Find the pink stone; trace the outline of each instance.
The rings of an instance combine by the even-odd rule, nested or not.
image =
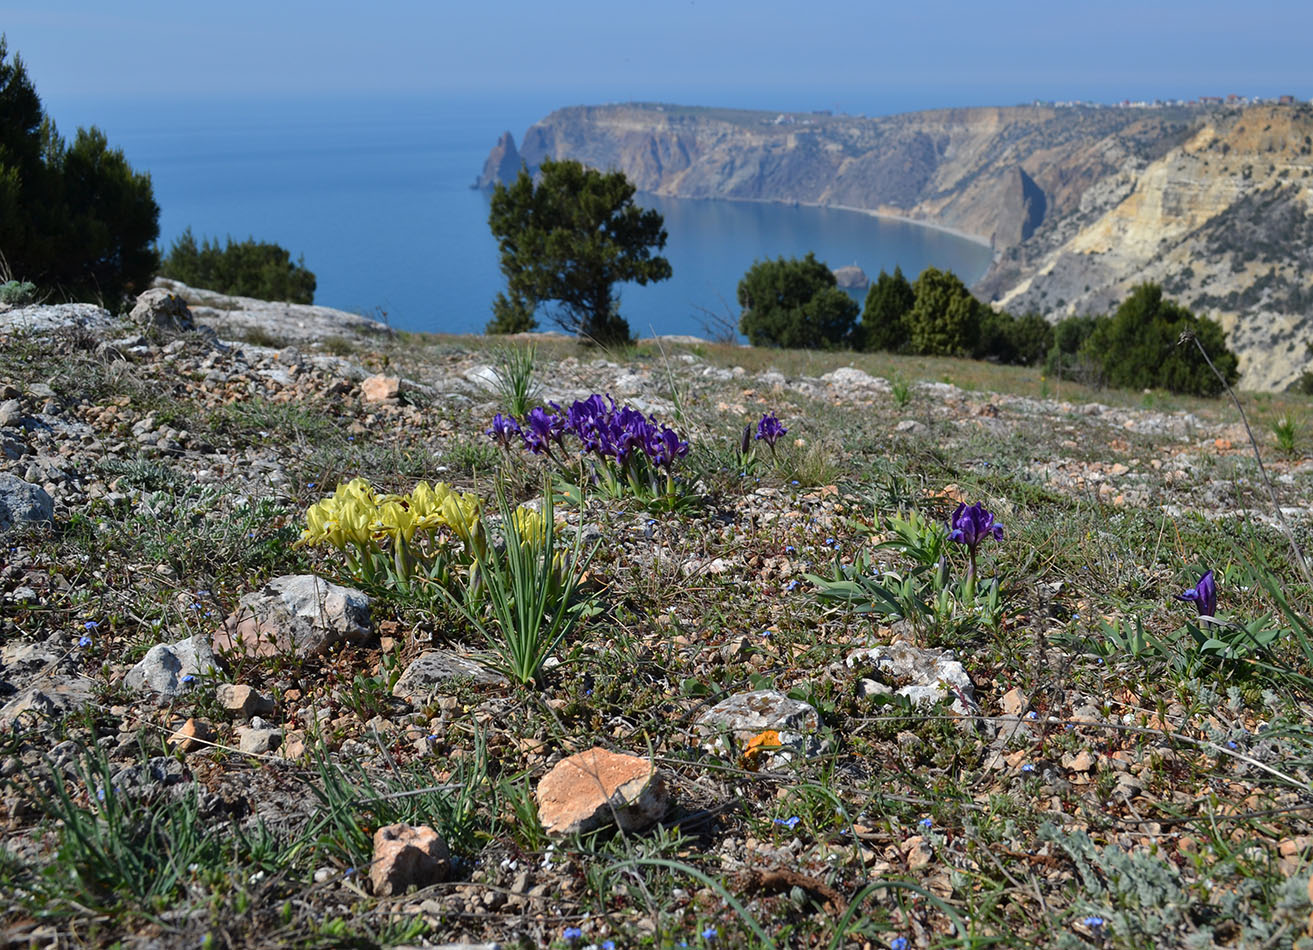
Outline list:
[[[373,838],[374,850],[370,868],[370,878],[375,896],[384,897],[402,894],[411,886],[422,888],[446,880],[450,867],[450,853],[446,844],[433,828],[400,823],[379,828]]]
[[[599,746],[561,760],[540,782],[537,788],[539,818],[545,830],[552,834],[563,835],[586,832],[613,823],[625,831],[638,831],[659,820],[667,809],[669,798],[664,775],[645,758],[611,752]]]

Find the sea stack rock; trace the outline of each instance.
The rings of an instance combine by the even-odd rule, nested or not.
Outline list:
[[[511,132],[506,130],[501,136],[485,162],[483,170],[474,186],[479,189],[490,188],[499,183],[508,184],[516,178],[523,162]]]
[[[861,268],[855,264],[840,267],[833,270],[837,286],[842,289],[849,290],[857,290],[866,289],[870,283],[869,278]]]

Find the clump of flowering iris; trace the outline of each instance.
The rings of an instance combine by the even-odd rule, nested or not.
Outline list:
[[[673,498],[675,491],[673,468],[677,460],[688,454],[689,446],[676,432],[629,406],[617,406],[613,398],[595,394],[575,402],[566,410],[554,403],[529,410],[522,427],[517,424],[517,432],[525,449],[535,454],[544,455],[563,466],[570,462],[565,439],[571,435],[578,443],[578,461],[591,467],[591,479],[615,497],[628,492],[645,499]],[[488,435],[500,441],[495,418]]]
[[[477,495],[459,492],[442,482],[434,485],[421,481],[408,495],[379,494],[361,477],[339,485],[333,494],[312,505],[306,512],[306,525],[296,547],[325,545],[342,552],[353,575],[370,582],[381,575],[405,590],[420,573],[431,580],[444,579],[451,560],[471,564],[487,550]]]
[[[1211,619],[1215,617],[1217,605],[1217,593],[1214,572],[1210,569],[1201,576],[1194,587],[1174,596],[1177,600],[1194,602],[1199,616]]]
[[[947,539],[967,546],[969,563],[966,581],[966,590],[968,598],[974,597],[978,546],[988,537],[1001,541],[1004,536],[1003,524],[995,522],[993,514],[985,509],[980,502],[968,507],[965,503],[959,503],[950,521],[950,531]]]

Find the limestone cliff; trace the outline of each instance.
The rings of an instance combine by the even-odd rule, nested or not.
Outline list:
[[[715,198],[816,204],[876,212],[949,227],[993,244],[995,264],[975,288],[981,296],[1015,312],[1038,311],[1054,319],[1068,314],[1107,311],[1141,280],[1159,280],[1174,298],[1221,321],[1241,359],[1242,385],[1251,388],[1282,388],[1306,368],[1305,339],[1313,339],[1313,290],[1304,276],[1313,262],[1313,203],[1308,180],[1313,161],[1313,110],[1305,106],[1103,108],[1030,106],[941,110],[877,118],[630,104],[559,109],[527,130],[518,157],[532,170],[546,157],[578,159],[593,167],[622,169],[640,191],[685,198]],[[517,172],[505,162],[507,134],[489,158],[482,184]]]

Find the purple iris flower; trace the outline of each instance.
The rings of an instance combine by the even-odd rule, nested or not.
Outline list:
[[[1195,587],[1175,596],[1175,599],[1194,602],[1200,616],[1211,617],[1215,616],[1217,604],[1217,593],[1214,572],[1210,569],[1201,576]]]
[[[485,433],[505,449],[509,450],[513,437],[522,435],[522,430],[517,420],[512,416],[504,416],[498,412],[494,417],[490,428]]]
[[[997,540],[1002,540],[1004,535],[1003,525],[995,522],[993,514],[984,509],[978,502],[968,508],[963,502],[959,504],[951,520],[951,529],[948,539],[965,545],[973,552],[987,536],[992,536]]]
[[[666,427],[661,427],[659,439],[659,448],[657,452],[652,453],[653,461],[658,465],[669,469],[677,458],[685,457],[689,451],[689,443],[680,439],[675,431]]]
[[[774,413],[767,413],[762,416],[757,426],[755,439],[763,441],[773,450],[778,439],[787,433],[787,429],[782,425]]]
[[[548,412],[541,407],[536,407],[527,414],[522,435],[526,447],[535,454],[550,453],[550,443],[554,441],[559,442],[559,434],[563,429],[563,422],[559,417]]]
[[[977,548],[984,539],[991,536],[998,540],[1002,540],[1004,535],[1003,525],[995,522],[993,515],[978,502],[969,507],[960,502],[952,517],[948,540],[963,544],[968,548],[968,571],[966,581],[967,597],[974,597],[975,585]]]

